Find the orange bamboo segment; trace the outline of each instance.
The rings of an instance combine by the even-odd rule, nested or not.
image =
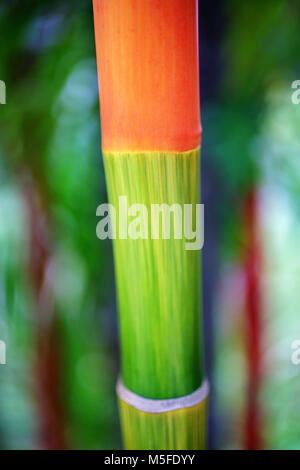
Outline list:
[[[94,0],[94,11],[102,128],[102,146],[105,151],[145,151],[164,150],[181,152],[199,147],[201,138],[199,85],[197,11],[197,0]]]

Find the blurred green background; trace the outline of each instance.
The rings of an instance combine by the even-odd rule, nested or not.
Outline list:
[[[66,1],[2,0],[0,7],[0,78],[7,86],[6,105],[0,105],[0,339],[7,345],[7,365],[0,365],[0,449],[121,449],[115,386],[118,370],[118,341],[112,252],[111,243],[96,239],[96,207],[107,200],[102,159],[92,7],[92,1]],[[300,224],[300,138],[300,105],[291,104],[292,82],[300,78],[300,5],[298,1],[273,0],[269,1],[208,0],[200,3],[200,47],[201,103],[203,125],[202,194],[206,207],[205,246],[203,252],[204,303],[207,371],[212,383],[210,426],[210,447],[215,448],[263,448],[300,449],[300,367],[291,363],[291,342],[300,338],[300,263],[298,255]]]

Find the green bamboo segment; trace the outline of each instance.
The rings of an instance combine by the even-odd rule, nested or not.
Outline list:
[[[205,449],[206,445],[207,398],[195,406],[162,413],[149,413],[141,411],[119,399],[119,406],[123,432],[125,449],[134,450],[198,450]]]
[[[143,397],[155,399],[177,398],[194,392],[201,384],[203,380],[201,321],[200,257],[199,250],[186,250],[187,238],[174,239],[172,232],[174,221],[171,216],[171,239],[163,239],[162,222],[158,231],[158,239],[119,239],[120,221],[125,224],[126,211],[119,209],[119,196],[126,196],[128,207],[133,204],[145,204],[147,211],[148,233],[156,229],[151,220],[151,204],[179,204],[184,212],[184,204],[193,204],[193,218],[194,222],[196,205],[199,201],[199,149],[187,152],[134,152],[130,153],[104,152],[105,171],[110,203],[115,207],[117,213],[116,236],[114,243],[114,254],[118,297],[122,368],[122,380],[128,389]],[[153,418],[139,413],[122,404],[121,409],[127,448],[138,448],[144,440],[142,431],[152,436],[148,448],[171,448],[191,442],[192,448],[203,442],[204,431],[196,431],[204,418],[201,405],[195,416],[191,410]],[[157,426],[162,429],[156,437],[154,431]],[[189,433],[195,433],[195,437],[190,442]],[[128,223],[137,218],[128,216]]]

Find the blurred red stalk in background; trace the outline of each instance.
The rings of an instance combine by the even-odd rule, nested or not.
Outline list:
[[[52,287],[53,278],[51,246],[49,242],[49,219],[47,207],[33,178],[25,183],[25,192],[28,209],[30,237],[29,270],[36,310],[36,360],[34,372],[36,381],[37,393],[37,403],[41,430],[40,441],[41,448],[52,450],[60,450],[66,448],[64,429],[63,407],[60,394],[61,390],[62,366],[61,356],[59,348],[59,340]]]
[[[261,352],[263,333],[261,293],[261,271],[262,267],[261,250],[259,235],[259,201],[256,187],[252,189],[248,194],[245,201],[244,221],[246,242],[244,257],[245,283],[245,310],[246,332],[246,358],[248,382],[247,387],[246,415],[245,432],[245,448],[251,450],[263,448],[262,431],[262,419],[259,401],[259,394],[262,376],[262,350]]]

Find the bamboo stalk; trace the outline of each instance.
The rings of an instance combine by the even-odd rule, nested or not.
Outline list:
[[[193,204],[193,215],[199,200],[199,153],[201,138],[199,99],[198,46],[197,29],[197,0],[94,0],[95,27],[101,110],[102,142],[109,201],[117,210],[116,234],[126,215],[119,208],[119,196],[126,196],[128,206],[142,203],[150,214],[152,204],[179,204],[183,210],[185,204]],[[130,449],[192,449],[205,447],[205,420],[206,394],[197,404],[191,405],[187,400],[181,409],[165,410],[163,400],[182,398],[196,391],[204,381],[202,350],[200,259],[198,251],[186,249],[187,239],[163,239],[163,230],[147,215],[147,226],[159,234],[156,239],[139,237],[135,238],[114,239],[114,254],[118,295],[121,347],[122,379],[125,389],[141,398],[154,399],[160,408],[159,413],[143,409],[119,396],[120,408],[125,446]]]
[[[65,449],[67,445],[64,430],[64,416],[62,402],[60,393],[62,386],[61,351],[56,309],[54,303],[48,300],[52,298],[51,286],[47,274],[52,258],[52,253],[46,228],[50,228],[50,220],[46,197],[39,186],[35,182],[34,178],[30,179],[30,184],[25,185],[24,193],[28,208],[31,246],[29,264],[29,272],[34,295],[36,314],[36,354],[34,370],[37,390],[37,407],[39,416],[40,436],[39,445],[44,449],[52,450]],[[40,224],[40,219],[44,219],[44,226]]]
[[[248,450],[258,450],[263,448],[263,438],[262,434],[263,420],[259,397],[263,372],[262,355],[263,325],[262,317],[261,280],[262,256],[259,235],[259,208],[258,191],[254,186],[247,195],[244,205],[245,211],[244,223],[245,229],[245,243],[244,264],[246,293],[245,302],[246,337],[247,357],[247,370],[248,378],[247,403],[245,417],[245,448]]]

